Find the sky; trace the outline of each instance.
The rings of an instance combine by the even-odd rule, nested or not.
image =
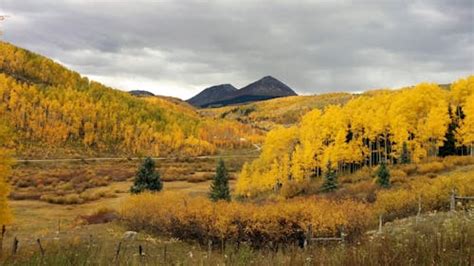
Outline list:
[[[200,1],[86,0],[82,1],[74,0],[0,0],[0,14],[10,16],[0,24],[3,40],[49,57],[92,79],[122,90],[147,90],[157,94],[187,99],[208,86],[230,83],[239,88],[269,74],[282,81],[301,94],[317,94],[338,91],[357,92],[378,88],[396,88],[426,81],[445,84],[474,73],[474,0],[458,1],[375,1],[256,1],[238,0]]]

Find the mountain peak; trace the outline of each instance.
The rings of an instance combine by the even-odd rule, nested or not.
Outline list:
[[[292,96],[297,95],[291,88],[282,82],[275,78],[271,76],[265,76],[259,80],[248,85],[240,90],[239,89],[239,94],[256,95],[262,95],[275,97]]]
[[[195,96],[186,101],[192,105],[201,107],[204,106],[208,105],[208,104],[231,96],[234,92],[239,91],[233,85],[229,84],[219,84],[221,85],[217,85],[209,87],[205,89]]]
[[[221,106],[236,104],[240,104],[249,102],[265,100],[273,98],[297,95],[292,89],[285,84],[270,75],[268,75],[250,84],[239,90],[229,84],[223,84],[207,88],[186,102],[198,107]]]
[[[264,77],[259,80],[261,81],[269,81],[278,80],[272,76],[268,75],[266,76],[264,76]]]

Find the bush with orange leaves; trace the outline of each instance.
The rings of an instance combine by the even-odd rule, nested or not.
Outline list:
[[[313,197],[262,203],[220,202],[214,203],[203,197],[194,197],[174,192],[162,192],[155,194],[145,193],[131,197],[124,205],[121,211],[122,218],[131,228],[136,230],[145,229],[159,234],[186,240],[195,240],[203,242],[210,240],[217,242],[233,241],[238,242],[248,241],[254,246],[261,246],[271,243],[293,243],[303,238],[311,224],[313,235],[324,236],[337,236],[343,227],[346,234],[353,236],[362,232],[371,222],[372,213],[366,204],[355,202],[350,200],[334,201]]]
[[[377,193],[377,199],[374,206],[377,212],[381,214],[387,215],[391,218],[404,217],[415,214],[418,210],[418,204],[421,203],[422,211],[430,210],[448,210],[450,195],[455,188],[457,195],[466,195],[470,196],[474,195],[474,171],[461,171],[448,175],[439,177],[432,179],[425,177],[417,179],[409,183],[408,187],[391,190],[382,190]]]

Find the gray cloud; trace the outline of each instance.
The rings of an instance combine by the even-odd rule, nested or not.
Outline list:
[[[187,98],[207,86],[222,83],[231,83],[239,88],[265,75],[273,75],[301,93],[319,93],[333,91],[358,91],[372,88],[405,86],[423,81],[446,83],[474,72],[474,7],[472,1],[262,1],[97,1],[7,0],[0,4],[1,11],[11,16],[3,25],[5,40],[53,58],[77,71],[110,85],[126,89],[146,89],[156,93]]]

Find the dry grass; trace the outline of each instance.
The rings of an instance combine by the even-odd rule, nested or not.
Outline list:
[[[51,163],[26,163],[18,164],[14,169],[10,181],[12,185],[11,199],[18,200],[38,200],[56,204],[81,204],[98,200],[102,198],[116,197],[117,191],[109,188],[116,182],[131,182],[139,165],[138,161],[123,160],[115,162],[95,162]],[[216,163],[216,159],[172,159],[157,162],[157,169],[161,174],[163,181],[167,182],[186,181],[190,183],[199,183],[211,180],[214,174]],[[236,172],[240,170],[241,165],[253,157],[238,157],[225,160],[232,179],[236,178]],[[125,189],[117,192],[124,192],[129,190]]]

